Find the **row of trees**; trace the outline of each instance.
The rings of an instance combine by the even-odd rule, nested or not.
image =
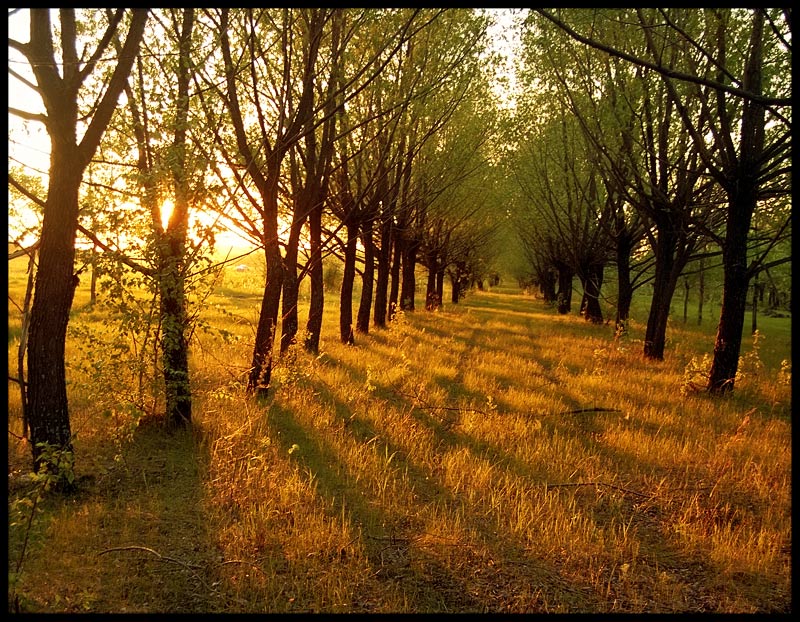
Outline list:
[[[488,181],[496,168],[487,159],[495,121],[485,37],[488,17],[472,10],[408,9],[183,9],[30,10],[30,40],[9,39],[9,47],[28,63],[32,76],[9,66],[9,74],[41,96],[42,113],[10,105],[9,114],[44,125],[51,143],[47,188],[42,194],[25,174],[10,170],[9,185],[43,212],[39,240],[30,251],[39,255],[27,340],[27,378],[20,378],[36,471],[49,459],[48,446],[72,451],[64,362],[67,323],[78,276],[74,268],[78,232],[112,263],[139,274],[157,295],[166,419],[172,426],[191,422],[191,392],[188,363],[189,314],[186,289],[211,247],[213,227],[201,232],[196,224],[214,219],[264,250],[266,278],[247,383],[249,392],[263,397],[269,389],[279,322],[281,353],[298,340],[298,283],[308,275],[312,295],[303,344],[311,353],[318,350],[324,300],[322,262],[325,254],[338,253],[345,263],[340,298],[340,339],[353,344],[353,283],[360,254],[363,287],[354,331],[384,326],[396,308],[414,310],[416,265],[429,268],[426,309],[441,306],[444,274],[452,276],[455,301],[465,281],[479,277],[496,220],[489,217]],[[123,228],[126,244],[112,242]]]
[[[679,279],[689,264],[720,260],[723,270],[723,300],[708,391],[721,393],[732,390],[739,360],[747,294],[752,279],[791,259],[784,246],[791,233],[791,9],[631,9],[627,10],[534,10],[525,22],[519,78],[522,85],[516,128],[526,128],[509,163],[518,187],[517,225],[532,269],[546,299],[557,301],[560,313],[569,312],[573,276],[580,277],[585,295],[580,307],[589,321],[603,321],[598,301],[605,265],[617,265],[617,327],[624,330],[634,289],[650,282],[653,290],[644,343],[645,357],[663,359],[669,310]]]
[[[23,63],[9,65],[10,76],[39,95],[41,110],[10,105],[10,115],[44,126],[52,144],[45,188],[27,171],[9,168],[9,189],[42,211],[32,254],[39,256],[27,333],[27,376],[19,371],[36,470],[49,459],[48,446],[72,451],[64,360],[69,313],[81,268],[76,269],[76,241],[84,237],[93,247],[86,261],[101,262],[120,288],[133,273],[156,297],[166,420],[171,425],[189,424],[192,414],[188,351],[192,315],[188,298],[196,276],[207,271],[215,231],[232,230],[263,251],[266,275],[246,387],[263,398],[269,391],[274,360],[298,341],[311,353],[319,350],[324,298],[323,258],[333,253],[344,264],[339,303],[339,340],[353,344],[357,333],[385,326],[396,309],[414,310],[417,265],[426,267],[425,308],[441,306],[447,276],[455,303],[472,281],[487,277],[497,225],[509,216],[544,296],[569,313],[575,276],[582,284],[581,310],[589,321],[602,322],[601,294],[606,267],[617,267],[617,326],[624,331],[634,290],[649,282],[654,287],[643,352],[648,358],[663,359],[668,311],[677,285],[695,263],[720,261],[724,275],[723,302],[709,391],[731,391],[738,361],[748,285],[789,257],[779,253],[790,235],[791,12],[768,9],[532,11],[525,24],[520,52],[517,104],[500,124],[486,42],[487,15],[467,9],[184,9],[30,10],[28,42],[13,34],[8,47]],[[298,317],[299,285],[307,277],[311,285],[308,317]],[[361,297],[354,315],[354,279],[361,272]]]

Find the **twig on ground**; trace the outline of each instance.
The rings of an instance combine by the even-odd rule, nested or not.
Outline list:
[[[597,481],[599,482],[572,482],[551,484],[547,483],[543,484],[546,490],[551,488],[572,487],[576,487],[591,486],[600,487],[600,486],[614,489],[622,492],[632,494],[647,499],[653,498],[653,495],[649,495],[633,490],[607,483]]]
[[[467,412],[481,414],[487,416],[491,414],[478,409],[462,407],[452,407],[431,405],[421,400],[418,394],[409,394],[392,387],[392,391],[396,394],[402,397],[411,398],[415,400],[417,406],[426,410],[433,410],[453,412]]]
[[[561,415],[577,414],[593,412],[614,413],[622,413],[622,411],[618,409],[612,409],[600,407],[593,408],[586,408],[567,411],[555,413],[556,416]]]
[[[198,579],[202,582],[205,587],[210,589],[207,583],[195,570],[203,567],[195,564],[190,564],[174,558],[162,555],[153,549],[145,546],[131,545],[132,546],[114,547],[98,552],[98,556],[113,552],[122,551],[145,551],[155,556],[160,561],[174,563],[188,570]]]

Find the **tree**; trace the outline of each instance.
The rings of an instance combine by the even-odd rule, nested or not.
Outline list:
[[[766,255],[760,254],[748,265],[747,250],[753,215],[764,198],[787,193],[791,169],[790,151],[791,139],[791,80],[787,79],[791,72],[791,9],[753,9],[711,9],[691,13],[695,20],[687,24],[684,10],[637,10],[639,44],[632,48],[623,43],[613,44],[583,34],[549,11],[539,10],[540,14],[578,41],[659,75],[708,173],[724,190],[727,200],[724,236],[715,237],[723,252],[724,276],[723,300],[712,366],[707,389],[714,394],[732,391],[738,365],[749,281],[759,272]],[[681,48],[677,61],[664,64],[665,50]],[[786,229],[787,224],[776,229],[776,240]],[[689,112],[698,105],[701,112]]]
[[[619,195],[645,219],[645,233],[654,256],[653,293],[645,336],[644,353],[647,358],[663,359],[670,305],[680,274],[702,240],[717,225],[719,213],[714,184],[706,176],[705,166],[682,121],[683,116],[702,119],[699,103],[693,102],[680,112],[661,82],[659,74],[647,67],[636,68],[635,76],[623,66],[609,65],[586,50],[575,50],[551,27],[542,38],[551,74],[595,149],[609,190]],[[569,13],[583,28],[602,18],[610,38],[625,42],[630,49],[643,50],[645,45],[618,23],[627,13],[614,11],[609,14],[588,10]],[[676,68],[689,43],[680,41],[666,48],[659,61],[663,67]],[[684,13],[682,22],[687,28],[693,23],[694,13]],[[626,242],[627,238],[618,236],[617,243]],[[546,28],[547,20],[539,25]]]
[[[268,393],[273,363],[273,349],[285,273],[285,258],[281,251],[279,232],[279,194],[282,167],[286,156],[303,136],[303,131],[313,114],[315,71],[323,30],[329,19],[330,9],[253,9],[233,10],[224,8],[205,13],[214,24],[214,36],[219,42],[223,65],[224,89],[217,90],[216,76],[205,76],[205,82],[223,103],[233,130],[233,144],[218,130],[216,135],[219,148],[246,200],[251,212],[255,212],[257,220],[253,219],[246,207],[236,205],[250,231],[256,236],[264,250],[266,266],[266,280],[257,327],[251,367],[248,377],[248,391],[262,398]]]
[[[544,264],[559,271],[559,313],[569,313],[571,300],[573,275],[577,275],[582,282],[584,294],[580,309],[587,321],[602,323],[602,311],[599,304],[604,267],[611,257],[611,242],[603,222],[609,216],[598,208],[606,203],[597,168],[587,153],[587,147],[579,125],[573,122],[565,107],[543,121],[538,131],[531,131],[529,139],[520,144],[516,163],[513,167],[515,178],[527,203],[516,216],[523,243],[537,245],[548,255]]]
[[[141,199],[150,214],[156,260],[152,275],[156,278],[159,297],[159,322],[161,329],[162,370],[165,390],[165,421],[170,426],[188,425],[191,421],[192,400],[189,377],[188,352],[188,335],[189,327],[186,298],[186,274],[190,261],[186,253],[189,224],[191,163],[187,153],[187,135],[189,116],[192,37],[195,15],[192,9],[170,11],[167,16],[171,22],[162,31],[167,39],[171,36],[175,38],[177,50],[177,64],[159,62],[156,70],[159,76],[175,74],[176,92],[167,92],[166,110],[174,107],[174,118],[163,119],[150,99],[156,90],[150,83],[145,87],[141,55],[139,61],[137,87],[127,89],[128,99],[139,156],[137,164],[139,184],[142,190]],[[159,197],[168,187],[174,199],[172,212],[165,215],[163,201]],[[158,153],[156,136],[172,134],[172,142]],[[152,53],[149,58],[160,59],[160,54]],[[167,179],[160,179],[162,170]]]
[[[9,46],[23,54],[29,63],[36,82],[33,87],[42,99],[46,114],[31,114],[10,107],[9,111],[22,118],[45,124],[51,143],[49,178],[42,223],[39,266],[34,290],[28,346],[28,405],[34,470],[38,471],[49,459],[41,459],[47,445],[71,453],[72,445],[65,373],[65,342],[70,309],[78,277],[73,272],[79,207],[78,196],[83,173],[93,156],[112,115],[127,80],[143,35],[149,12],[145,9],[132,10],[125,41],[105,88],[88,80],[105,66],[103,59],[117,30],[123,27],[124,9],[116,10],[93,51],[86,47],[78,55],[78,22],[75,9],[61,9],[59,13],[60,39],[56,39],[49,9],[30,9],[30,41],[25,43],[10,39]],[[84,131],[82,138],[78,139],[79,124]],[[45,468],[59,468],[54,463]],[[62,56],[56,60],[57,48]],[[89,99],[89,105],[84,107],[85,98]]]

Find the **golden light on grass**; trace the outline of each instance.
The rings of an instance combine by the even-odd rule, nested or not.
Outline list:
[[[83,424],[76,442],[79,474],[89,477],[80,496],[47,500],[17,586],[35,611],[152,612],[786,612],[791,604],[791,386],[779,382],[775,364],[743,380],[741,391],[724,400],[680,391],[688,358],[702,354],[707,334],[680,326],[680,348],[655,365],[640,356],[641,325],[624,340],[615,340],[610,326],[592,327],[576,316],[563,317],[530,298],[507,291],[477,293],[437,314],[406,313],[387,330],[357,336],[356,346],[344,346],[335,339],[338,322],[334,297],[327,299],[321,356],[313,357],[299,349],[276,364],[272,395],[262,403],[247,397],[242,387],[253,339],[251,291],[237,297],[212,296],[205,318],[231,335],[204,331],[192,344],[195,431],[177,440],[152,427],[126,427],[135,420],[103,418],[80,343],[70,342],[73,416]],[[23,462],[26,447],[9,447],[9,461]],[[10,530],[10,561],[19,549],[18,531]],[[9,421],[19,409],[10,390]]]

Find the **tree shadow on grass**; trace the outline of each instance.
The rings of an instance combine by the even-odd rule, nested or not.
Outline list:
[[[440,480],[441,475],[414,463],[403,448],[387,440],[381,430],[363,417],[352,413],[349,407],[338,399],[334,391],[323,383],[316,383],[315,390],[321,403],[330,404],[339,422],[359,443],[374,442],[377,451],[392,455],[398,471],[405,474],[420,503],[439,505],[449,517],[463,516],[465,527],[478,535],[479,543],[460,543],[470,549],[461,555],[468,558],[468,568],[454,568],[438,560],[448,545],[427,541],[422,545],[419,519],[413,508],[394,513],[381,506],[351,475],[343,477],[343,470],[322,438],[302,426],[290,410],[281,408],[270,412],[270,422],[280,434],[280,444],[288,450],[295,443],[302,449],[292,454],[292,459],[314,473],[320,494],[331,500],[336,514],[344,507],[349,511],[352,523],[366,532],[365,549],[376,576],[392,577],[381,571],[389,554],[409,565],[394,575],[413,598],[412,611],[540,611],[549,608],[576,611],[590,610],[589,586],[580,587],[562,578],[556,570],[532,556],[524,545],[462,496],[453,493]],[[417,421],[435,428],[443,446],[467,447],[477,454],[499,463],[509,463],[509,455],[497,452],[488,444],[482,445],[466,435],[453,434],[423,412],[410,408],[411,414]],[[303,451],[302,447],[315,447],[310,451]],[[532,582],[536,589],[529,590]]]
[[[78,463],[79,485],[75,493],[65,496],[53,496],[47,501],[41,521],[50,527],[41,544],[43,548],[32,552],[22,571],[37,579],[35,611],[66,613],[183,613],[224,610],[225,606],[212,586],[214,566],[218,557],[210,527],[204,519],[202,475],[203,454],[195,434],[190,429],[168,432],[156,425],[142,425],[125,441],[96,446],[94,441],[77,444],[77,450],[89,455]]]

